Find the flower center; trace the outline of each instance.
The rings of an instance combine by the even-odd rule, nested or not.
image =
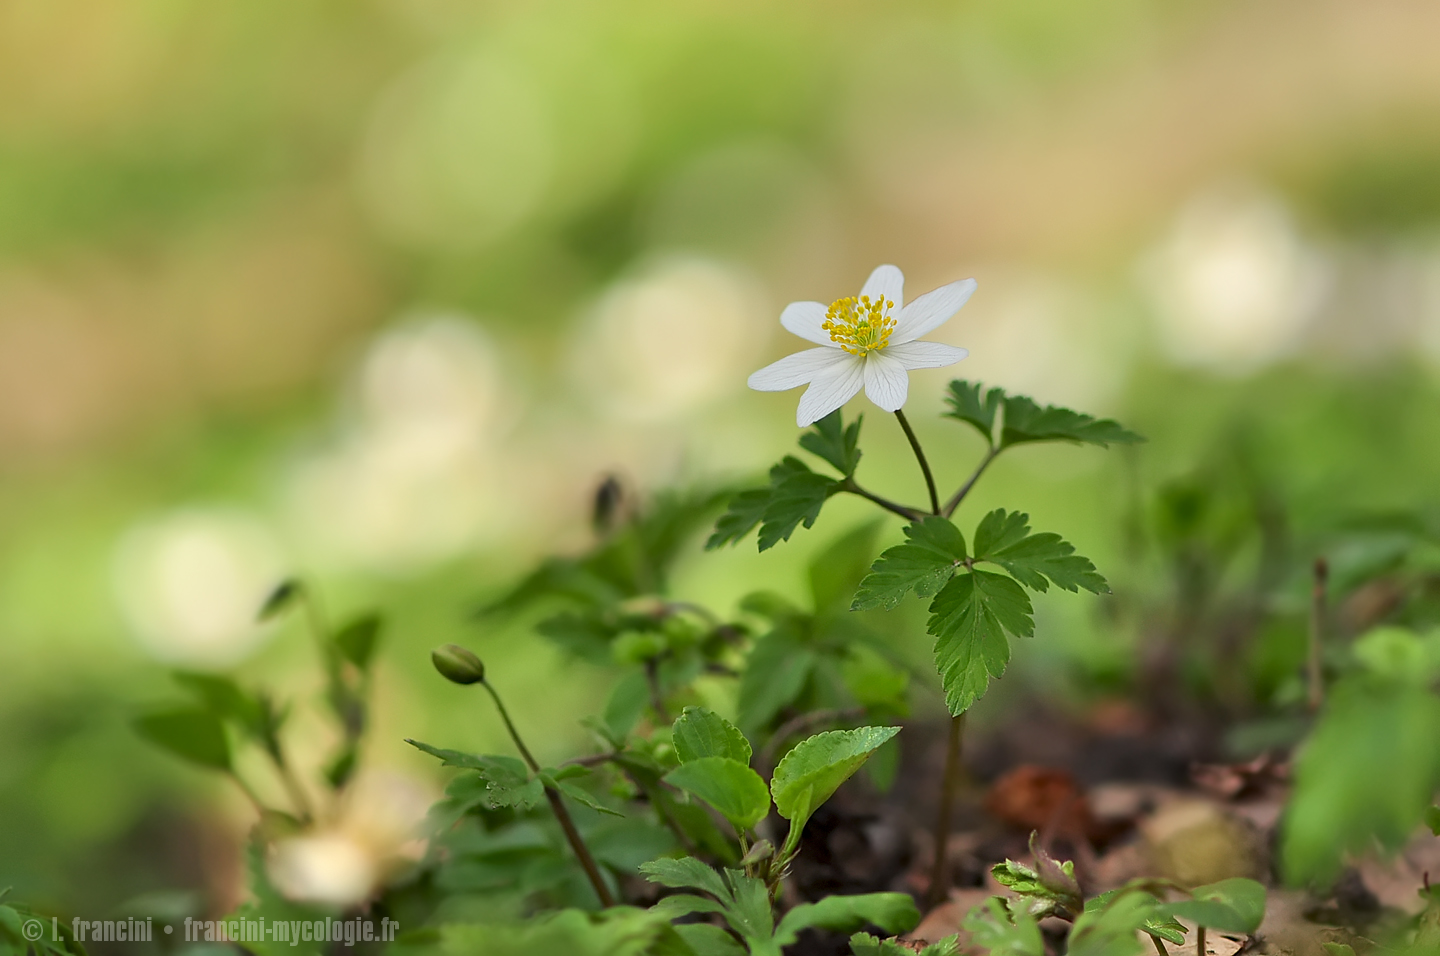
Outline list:
[[[881,297],[873,301],[867,294],[858,298],[848,297],[835,300],[829,307],[822,328],[829,333],[832,341],[851,354],[863,356],[869,352],[885,348],[896,326],[896,320],[885,313],[894,306],[894,302]]]

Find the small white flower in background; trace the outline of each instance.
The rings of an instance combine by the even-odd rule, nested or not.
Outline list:
[[[753,390],[780,391],[808,384],[797,409],[797,424],[804,428],[838,409],[863,388],[870,400],[885,411],[897,411],[904,405],[908,391],[908,372],[914,369],[944,367],[958,362],[968,354],[966,349],[917,339],[943,324],[964,305],[977,287],[974,279],[959,280],[924,294],[906,306],[903,301],[903,273],[894,265],[882,265],[873,271],[857,298],[840,298],[827,307],[818,302],[793,302],[782,311],[781,324],[789,331],[822,347],[797,352],[752,374],[747,382]]]

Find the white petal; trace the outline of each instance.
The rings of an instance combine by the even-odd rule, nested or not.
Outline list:
[[[807,301],[791,302],[783,311],[780,320],[783,327],[792,333],[811,342],[838,348],[828,333],[820,327],[826,319],[827,307],[819,302]]]
[[[864,369],[865,391],[871,401],[886,411],[895,411],[902,407],[908,394],[908,375],[902,363],[886,354],[888,350],[871,352],[866,357]]]
[[[848,364],[847,360],[854,358],[839,348],[813,348],[792,354],[753,373],[746,382],[750,388],[762,391],[783,391],[810,382],[827,370],[838,364]]]
[[[881,265],[872,272],[861,291],[861,296],[869,296],[873,301],[882,296],[894,303],[894,311],[903,308],[903,275],[900,269],[893,265]],[[894,315],[893,309],[889,314]]]
[[[931,291],[919,297],[902,310],[897,320],[897,326],[891,338],[891,344],[900,344],[912,341],[941,325],[951,317],[965,304],[976,289],[977,282],[972,278],[954,282]]]
[[[859,392],[864,382],[864,360],[843,351],[835,350],[844,360],[816,376],[807,390],[802,396],[797,409],[797,426],[807,427],[842,406]]]
[[[969,350],[940,343],[924,341],[918,341],[889,346],[883,350],[883,354],[899,361],[905,369],[936,368],[951,365],[965,358]]]

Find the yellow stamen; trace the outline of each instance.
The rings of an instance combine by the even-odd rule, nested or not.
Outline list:
[[[887,311],[894,307],[894,302],[881,297],[873,301],[867,294],[857,298],[847,297],[836,300],[829,307],[822,327],[841,348],[854,355],[862,356],[869,352],[885,348],[896,326],[896,320],[887,315]]]

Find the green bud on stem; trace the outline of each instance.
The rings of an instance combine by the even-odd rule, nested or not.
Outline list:
[[[447,644],[432,651],[432,661],[437,671],[448,680],[457,684],[466,685],[483,682],[485,677],[484,665],[478,657],[466,648],[453,644]]]

